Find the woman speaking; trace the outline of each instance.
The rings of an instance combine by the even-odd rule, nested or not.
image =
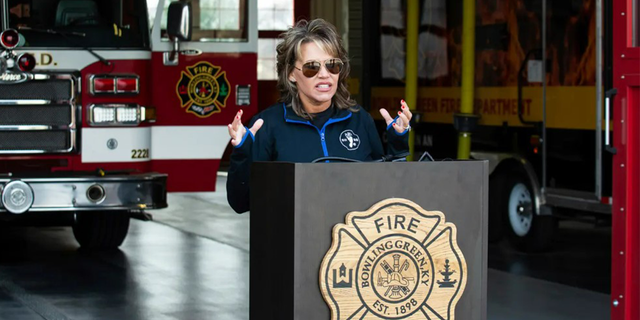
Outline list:
[[[249,210],[250,189],[249,184],[251,162],[256,161],[310,162],[321,157],[338,157],[364,161],[380,160],[385,154],[372,117],[351,99],[346,84],[350,69],[347,53],[334,26],[321,19],[309,21],[301,20],[281,36],[283,40],[277,47],[277,63],[278,87],[281,97],[278,103],[269,107],[254,117],[247,128],[242,123],[242,109],[238,113],[228,128],[233,149],[227,183],[227,195],[229,203],[236,212],[241,213]],[[412,115],[406,103],[401,100],[401,111],[393,118],[386,109],[379,109],[387,124],[388,154],[395,155],[408,152],[408,133]]]

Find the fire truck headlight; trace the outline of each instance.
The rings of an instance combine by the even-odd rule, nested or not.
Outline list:
[[[118,107],[117,110],[117,121],[118,123],[127,124],[137,124],[141,121],[139,121],[140,117],[140,113],[139,109],[136,105],[135,107]]]
[[[142,114],[144,111],[144,107],[134,104],[107,104],[103,105],[94,105],[90,106],[89,119],[90,124],[96,126],[132,126],[140,124],[140,122],[145,120]]]
[[[33,204],[34,200],[34,194],[32,189],[27,183],[17,180],[10,182],[5,186],[1,196],[3,205],[5,209],[11,213],[16,214],[20,214],[25,212],[30,209]]]
[[[97,125],[101,125],[114,124],[116,117],[116,109],[112,107],[94,106],[90,110],[90,120],[91,124]]]

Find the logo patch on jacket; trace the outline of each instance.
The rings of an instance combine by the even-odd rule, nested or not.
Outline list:
[[[358,135],[356,134],[351,130],[344,130],[340,135],[340,141],[343,146],[350,151],[357,150],[360,145],[360,139]]]

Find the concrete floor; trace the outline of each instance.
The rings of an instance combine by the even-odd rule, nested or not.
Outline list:
[[[78,249],[69,228],[7,228],[0,231],[0,319],[200,319],[249,320],[249,214],[237,215],[227,205],[223,178],[218,179],[218,193],[170,194],[168,201],[172,207],[152,212],[155,222],[132,221],[129,236],[119,251],[104,253],[88,253]],[[492,245],[490,249],[489,266],[488,279],[488,320],[539,319],[560,320],[569,319],[600,320],[609,319],[609,296],[602,292],[607,284],[592,285],[587,275],[594,267],[589,258],[599,259],[608,253],[592,250],[575,237],[592,238],[594,234],[588,231],[576,233],[574,229],[561,229],[560,239],[575,239],[569,244],[564,243],[562,250],[542,255],[525,255],[513,252],[503,243]],[[554,275],[553,269],[563,270],[561,274],[573,275],[572,281],[558,281],[565,276]],[[577,250],[582,252],[574,263],[568,255]],[[598,283],[605,281],[609,275],[600,274]],[[549,261],[557,262],[549,267]]]

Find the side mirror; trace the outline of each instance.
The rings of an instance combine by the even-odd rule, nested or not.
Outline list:
[[[164,55],[164,65],[178,65],[178,59],[180,48],[180,41],[190,41],[192,30],[191,28],[192,24],[191,3],[180,1],[175,1],[170,4],[168,9],[167,32],[170,39],[173,43],[173,50],[169,53]]]
[[[170,38],[181,41],[191,41],[191,29],[192,23],[191,4],[183,1],[175,1],[170,4],[168,11],[167,32]]]

